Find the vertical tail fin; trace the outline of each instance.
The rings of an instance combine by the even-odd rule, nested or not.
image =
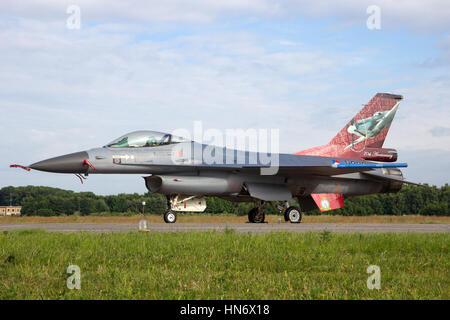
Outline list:
[[[366,147],[381,148],[387,135],[389,129],[396,112],[402,96],[385,93],[377,93],[364,107],[360,112],[356,114],[350,122],[331,140],[329,144],[342,146],[344,151],[350,148],[357,150]]]
[[[381,148],[386,137],[402,96],[388,93],[377,93],[346,125],[327,145],[306,150],[296,153],[306,155],[317,155],[337,157],[360,158],[362,152],[367,148]]]

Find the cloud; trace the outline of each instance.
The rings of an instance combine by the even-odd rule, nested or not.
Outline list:
[[[450,128],[446,127],[435,127],[428,131],[433,135],[431,136],[437,137],[441,137],[450,136]]]
[[[421,0],[401,1],[380,0],[375,3],[371,0],[316,1],[298,0],[283,0],[274,2],[269,0],[218,0],[214,1],[200,0],[185,1],[181,0],[152,1],[136,0],[123,1],[91,0],[64,1],[56,0],[38,0],[30,2],[26,2],[11,0],[3,0],[0,5],[0,11],[5,15],[14,15],[39,20],[54,20],[64,24],[67,17],[66,10],[69,4],[75,4],[81,8],[83,23],[100,23],[105,21],[118,20],[133,22],[156,23],[176,23],[203,24],[224,19],[234,18],[265,19],[280,19],[297,17],[316,18],[333,18],[338,24],[351,26],[358,25],[364,26],[368,17],[366,10],[368,6],[375,4],[381,7],[382,29],[401,28],[406,27],[415,32],[423,33],[436,32],[447,32],[450,28],[450,3],[446,0],[432,0],[425,3]]]
[[[436,47],[439,51],[439,55],[436,57],[431,57],[427,59],[420,64],[422,67],[431,68],[440,68],[444,67],[448,68],[450,65],[450,35],[446,35],[438,40],[436,44]]]
[[[255,106],[269,111],[274,108],[267,101],[274,103],[282,95],[295,90],[303,83],[303,90],[317,91],[321,86],[317,74],[322,72],[335,70],[340,62],[349,59],[347,54],[329,54],[322,50],[307,46],[295,47],[288,51],[275,52],[253,34],[242,32],[190,36],[182,35],[161,41],[143,40],[136,42],[133,38],[133,33],[106,34],[102,28],[92,27],[78,34],[70,34],[49,24],[47,29],[42,24],[35,30],[28,21],[23,21],[0,32],[1,57],[4,65],[0,74],[1,92],[7,101],[9,96],[16,105],[28,112],[39,111],[56,113],[67,119],[79,120],[97,116],[101,119],[111,112],[123,119],[131,106],[142,112],[148,112],[154,116],[161,114],[168,108],[184,114],[189,114],[189,108],[226,111],[229,105],[241,106],[241,111],[250,113]],[[133,121],[143,115],[137,113],[129,115]],[[179,107],[180,100],[184,102],[184,108]]]
[[[408,88],[399,88],[396,92],[404,95],[404,100],[401,104],[386,141],[391,146],[405,150],[411,150],[432,149],[450,152],[450,136],[444,135],[436,135],[436,128],[447,128],[450,115],[450,95],[447,90],[450,84],[450,78],[444,76],[431,79],[423,79],[415,85]]]

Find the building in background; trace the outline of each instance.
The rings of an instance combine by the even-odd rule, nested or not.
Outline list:
[[[20,206],[0,206],[0,216],[20,216],[22,207]]]

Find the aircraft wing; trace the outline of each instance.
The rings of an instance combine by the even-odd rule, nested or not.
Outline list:
[[[142,163],[127,163],[120,165],[127,166],[138,166],[149,167],[149,170],[159,172],[184,172],[196,170],[207,170],[232,171],[253,174],[260,174],[261,169],[265,168],[269,170],[270,166],[226,165],[227,164],[219,165],[165,165]],[[329,166],[284,166],[280,165],[274,175],[315,175],[332,176],[341,174],[361,172],[370,171],[374,169],[370,168],[336,168]]]
[[[364,172],[373,171],[374,169],[381,168],[406,167],[407,163],[378,163],[361,160],[335,159],[327,157],[305,156],[281,154],[279,159],[279,163],[272,166],[277,167],[278,171],[272,171],[272,174],[286,176],[309,175],[313,175],[330,176],[349,173]],[[271,165],[246,163],[240,164],[210,164],[204,163],[164,164],[160,164],[145,162],[131,162],[120,164],[127,166],[142,166],[152,168],[153,171],[161,172],[176,172],[198,170],[208,170],[231,171],[253,174],[261,174],[261,169],[269,169]]]

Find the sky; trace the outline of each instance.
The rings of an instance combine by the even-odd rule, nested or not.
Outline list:
[[[147,192],[140,175],[93,175],[83,184],[73,175],[47,173],[8,168],[11,163],[27,165],[47,158],[101,146],[128,132],[143,129],[170,132],[179,128],[193,128],[194,121],[202,121],[204,129],[279,129],[281,152],[292,153],[326,143],[378,92],[389,92],[405,96],[383,146],[399,150],[399,161],[410,164],[403,172],[408,180],[440,186],[449,182],[450,154],[450,2],[446,0],[376,1],[353,0],[333,1],[202,0],[180,1],[36,0],[32,1],[4,0],[0,3],[0,170],[0,188],[6,186],[43,185],[79,191],[92,191],[99,194]],[[379,29],[368,29],[367,22],[372,13],[366,9],[375,4],[380,10]],[[79,8],[80,28],[73,28],[73,11],[66,12],[72,4]]]

